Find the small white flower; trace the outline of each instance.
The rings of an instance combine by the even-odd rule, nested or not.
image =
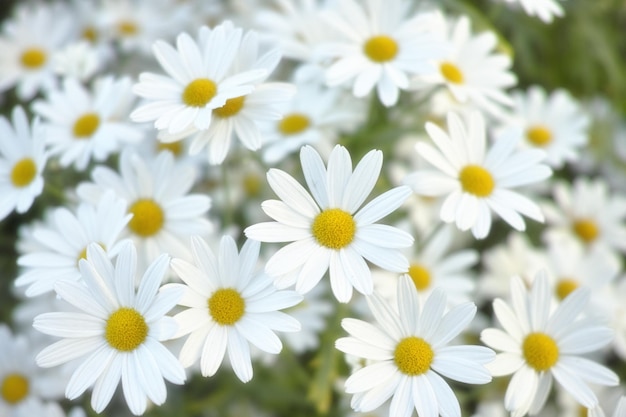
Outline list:
[[[554,17],[562,17],[564,14],[564,10],[557,0],[499,0],[514,4],[516,3],[522,6],[526,14],[539,17],[544,23],[551,23]]]

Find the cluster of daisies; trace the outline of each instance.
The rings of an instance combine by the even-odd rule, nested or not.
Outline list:
[[[328,404],[313,395],[297,394],[323,416],[333,407],[337,415],[428,417],[557,415],[626,416],[626,404],[620,384],[626,358],[626,145],[626,125],[606,101],[577,99],[564,89],[548,91],[540,86],[518,87],[510,56],[500,48],[498,35],[466,16],[444,12],[438,2],[401,0],[258,0],[241,2],[160,0],[18,1],[0,28],[0,219],[16,273],[7,277],[15,306],[0,325],[0,417],[82,417],[90,406],[95,413],[148,413],[167,402],[169,385],[197,384],[231,371],[241,383],[255,382],[254,370],[279,363],[283,349],[335,399]],[[525,13],[546,23],[568,17],[557,0],[492,0],[511,13]],[[332,367],[315,354],[329,341],[343,360],[336,369],[317,374],[317,369]],[[257,409],[252,416],[273,415],[274,410]]]

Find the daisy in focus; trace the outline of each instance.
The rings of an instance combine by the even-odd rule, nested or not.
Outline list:
[[[406,274],[400,278],[397,297],[398,301],[397,309],[385,302],[375,294],[367,298],[368,304],[377,322],[378,326],[359,320],[349,318],[342,320],[342,326],[351,336],[336,340],[336,347],[343,352],[371,361],[368,365],[352,374],[345,382],[346,393],[353,394],[351,405],[355,411],[364,412],[375,410],[392,396],[389,415],[401,417],[410,417],[414,409],[420,417],[435,417],[439,416],[461,417],[461,409],[455,394],[441,375],[451,379],[469,384],[485,384],[491,381],[491,376],[485,365],[494,359],[495,354],[491,349],[481,346],[447,346],[449,342],[458,336],[468,325],[476,313],[476,306],[470,302],[462,304],[445,313],[446,297],[444,291],[436,288],[421,308],[414,284]]]
[[[371,272],[365,260],[369,261],[383,269],[395,272],[407,272],[410,264],[398,248],[409,247],[413,242],[412,236],[397,228],[375,223],[401,206],[412,191],[406,186],[397,187],[384,193],[360,208],[374,187],[382,167],[382,152],[375,150],[368,152],[359,162],[353,172],[351,158],[346,148],[338,145],[331,152],[327,168],[318,153],[310,146],[304,146],[300,152],[301,165],[310,193],[290,175],[279,169],[270,169],[267,174],[268,184],[281,200],[268,200],[262,203],[262,210],[275,221],[256,224],[244,229],[248,238],[268,242],[293,242],[279,250],[268,260],[265,270],[271,276],[277,278],[276,284],[282,288],[295,284],[295,290],[303,294],[311,290],[328,270],[332,291],[338,301],[345,303],[351,299],[353,288],[363,294],[371,294],[373,290]]]
[[[267,69],[261,68],[235,73],[231,73],[233,62],[240,50],[243,33],[242,28],[234,28],[233,24],[227,21],[212,29],[204,26],[199,29],[197,41],[185,32],[178,35],[176,49],[164,41],[157,41],[153,46],[154,55],[161,66],[166,72],[167,76],[144,72],[139,77],[139,83],[135,84],[133,90],[137,95],[147,100],[129,115],[134,122],[154,122],[154,127],[159,130],[165,130],[170,134],[177,134],[191,128],[206,130],[211,124],[213,111],[225,105],[228,100],[247,95],[254,90],[254,84],[264,79],[267,75]]]
[[[279,310],[294,306],[302,300],[302,296],[293,291],[274,289],[270,276],[256,272],[260,246],[259,242],[248,240],[239,253],[235,242],[230,236],[224,236],[220,241],[219,251],[216,256],[206,242],[196,235],[191,239],[193,263],[176,258],[171,261],[171,267],[184,283],[167,285],[181,290],[184,294],[179,303],[185,309],[174,317],[179,325],[177,337],[189,334],[180,352],[180,360],[184,367],[192,366],[200,357],[200,367],[203,376],[213,376],[222,364],[226,350],[235,374],[243,382],[251,381],[253,374],[249,343],[266,353],[277,354],[282,350],[282,343],[274,331],[295,332],[300,330],[300,322]]]
[[[521,6],[527,15],[532,16],[536,16],[541,19],[545,23],[551,23],[555,17],[561,17],[564,15],[564,11],[558,0],[499,0],[512,4]]]
[[[447,45],[432,31],[436,16],[431,13],[410,13],[411,2],[400,0],[375,0],[362,3],[352,0],[340,0],[323,14],[323,18],[329,26],[339,33],[339,41],[323,43],[319,46],[321,56],[336,59],[327,69],[325,75],[327,84],[332,87],[351,83],[353,95],[360,98],[367,96],[375,87],[380,101],[387,107],[395,105],[398,100],[400,90],[406,90],[409,86],[409,77],[429,70],[428,62],[441,56]]]
[[[76,399],[92,386],[91,407],[100,414],[111,400],[120,381],[126,403],[133,414],[140,415],[146,411],[148,399],[159,406],[166,401],[166,387],[164,379],[175,384],[183,384],[186,378],[184,369],[175,357],[161,342],[170,339],[177,330],[177,325],[171,317],[165,315],[174,307],[183,293],[179,288],[159,288],[168,268],[170,258],[164,254],[148,267],[137,280],[137,254],[132,244],[125,245],[113,265],[100,245],[93,243],[87,247],[87,258],[79,262],[83,282],[61,281],[54,286],[58,295],[78,310],[74,312],[53,312],[41,314],[35,318],[33,326],[39,331],[63,339],[43,349],[36,357],[37,365],[44,367],[52,367],[77,359],[84,358],[73,374],[66,388],[66,397],[71,400]],[[135,290],[135,281],[140,282]]]
[[[588,317],[580,317],[589,299],[589,289],[576,289],[554,308],[549,283],[545,274],[540,272],[535,279],[529,291],[518,277],[511,278],[511,306],[501,299],[496,299],[493,303],[494,314],[504,330],[493,328],[482,330],[481,340],[489,346],[501,351],[488,366],[494,376],[513,375],[508,386],[504,400],[506,409],[515,417],[520,417],[528,413],[535,414],[542,409],[550,392],[554,379],[582,405],[590,409],[598,405],[598,399],[587,383],[610,386],[618,385],[619,378],[612,370],[580,355],[600,349],[609,343],[613,337],[613,330]]]
[[[44,145],[44,129],[37,118],[29,125],[26,114],[22,107],[14,106],[10,123],[4,116],[0,116],[0,220],[4,219],[14,210],[18,213],[25,213],[32,205],[35,199],[42,193],[44,186],[43,172],[47,161],[47,155]]]
[[[471,229],[473,235],[478,239],[486,237],[489,233],[492,221],[491,210],[497,214],[516,230],[525,231],[525,223],[521,215],[543,223],[544,218],[539,206],[523,195],[510,189],[542,181],[549,177],[552,172],[548,166],[541,164],[545,156],[544,152],[536,149],[515,150],[521,138],[520,131],[508,130],[501,135],[490,148],[486,149],[487,145],[485,123],[481,114],[473,111],[466,126],[455,113],[449,113],[447,119],[448,133],[429,121],[425,128],[436,146],[422,142],[416,144],[416,149],[421,156],[439,171],[425,169],[409,174],[405,179],[405,184],[409,184],[418,195],[437,197],[447,195],[441,208],[440,215],[441,220],[447,223],[455,223],[460,230],[465,231]]]

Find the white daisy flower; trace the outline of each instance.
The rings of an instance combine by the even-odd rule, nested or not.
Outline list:
[[[239,254],[233,238],[225,235],[221,240],[217,257],[206,242],[197,235],[191,238],[193,264],[177,258],[171,260],[171,267],[185,284],[169,284],[183,290],[184,295],[178,304],[188,307],[174,317],[180,326],[177,336],[189,335],[180,353],[180,360],[184,367],[190,366],[200,358],[202,376],[211,376],[215,374],[223,361],[226,349],[235,374],[241,381],[248,382],[253,376],[249,343],[265,352],[276,354],[282,350],[282,343],[273,331],[295,332],[300,330],[299,322],[279,310],[294,306],[302,300],[302,296],[293,291],[279,290],[273,287],[271,279],[266,274],[255,272],[261,243],[249,240],[245,243]]]
[[[421,87],[424,82],[434,84],[445,85],[457,101],[464,104],[470,103],[493,115],[502,115],[502,106],[509,107],[514,103],[504,89],[514,86],[517,80],[515,75],[511,71],[512,61],[509,56],[499,53],[493,53],[498,43],[497,38],[493,32],[485,32],[475,35],[471,33],[470,20],[465,16],[461,16],[456,22],[448,21],[443,17],[439,17],[437,28],[440,36],[448,41],[451,46],[448,53],[433,62],[436,71],[417,78],[416,87]]]
[[[326,168],[319,154],[310,146],[303,147],[300,154],[303,173],[311,194],[290,175],[280,169],[270,169],[267,175],[269,185],[281,200],[268,200],[262,203],[262,210],[276,221],[256,224],[244,230],[248,238],[268,242],[293,242],[279,250],[268,260],[265,270],[271,277],[283,277],[276,282],[282,288],[294,284],[297,291],[303,294],[311,290],[328,270],[332,290],[338,301],[346,303],[351,299],[353,287],[360,293],[371,294],[373,289],[370,269],[365,259],[384,269],[396,272],[407,272],[409,266],[408,261],[398,249],[412,245],[414,239],[407,233],[391,226],[374,224],[398,208],[411,193],[408,187],[397,187],[384,193],[359,209],[374,187],[382,167],[382,152],[377,150],[369,151],[352,171],[352,162],[347,149],[338,144],[332,151]]]
[[[572,185],[561,181],[554,184],[553,189],[553,199],[549,202],[544,203],[543,208],[548,225],[545,236],[548,241],[554,240],[558,241],[565,237],[573,238],[587,247],[601,245],[626,254],[626,196],[610,190],[606,182],[600,179],[595,180],[578,177]]]
[[[92,183],[83,183],[78,186],[77,193],[84,200],[95,204],[107,190],[113,189],[117,196],[128,202],[128,212],[133,215],[122,236],[131,238],[137,247],[141,264],[145,265],[153,261],[162,253],[167,253],[173,256],[188,258],[189,252],[187,243],[190,236],[196,234],[207,234],[213,229],[206,215],[212,201],[207,195],[189,193],[194,184],[196,172],[191,165],[176,163],[171,152],[161,152],[153,160],[147,161],[134,152],[123,152],[120,157],[119,173],[106,166],[97,166],[92,173]]]
[[[432,30],[436,15],[428,13],[409,14],[411,3],[403,0],[376,0],[360,3],[355,0],[339,0],[322,16],[326,21],[343,38],[339,41],[320,44],[320,50],[323,55],[336,59],[326,71],[326,81],[329,86],[337,86],[352,81],[352,92],[357,97],[365,97],[376,87],[379,100],[386,106],[394,106],[398,100],[399,91],[409,88],[409,76],[429,70],[428,61],[439,58],[445,50],[446,44]]]
[[[610,415],[613,417],[626,417],[626,396],[621,396],[618,401],[612,414]],[[596,406],[595,408],[588,410],[588,417],[606,417],[604,410],[600,406]]]
[[[154,121],[155,128],[166,131],[171,134],[178,134],[190,128],[205,130],[211,125],[213,110],[224,106],[228,100],[247,95],[254,90],[254,84],[267,77],[267,70],[263,68],[254,69],[233,74],[231,68],[240,48],[243,32],[241,28],[234,28],[232,23],[227,21],[212,29],[204,26],[199,29],[197,42],[188,33],[181,33],[177,38],[177,49],[163,41],[157,41],[152,48],[157,60],[168,76],[149,73],[140,74],[138,83],[134,85],[133,92],[149,101],[131,113],[131,119],[137,122],[145,122]]]
[[[160,406],[166,399],[165,379],[175,384],[184,384],[185,370],[175,357],[161,342],[171,338],[177,329],[176,321],[164,315],[173,308],[182,295],[182,291],[176,288],[158,289],[169,266],[169,257],[163,254],[143,272],[136,290],[135,285],[137,273],[137,255],[133,244],[124,245],[114,265],[100,246],[94,242],[88,246],[86,259],[81,260],[79,266],[84,282],[60,281],[54,287],[59,296],[79,310],[75,312],[59,312],[45,313],[36,317],[33,326],[44,333],[63,339],[43,349],[36,357],[37,364],[43,367],[52,367],[87,356],[73,373],[65,392],[68,399],[76,399],[92,386],[91,406],[99,414],[108,404],[121,380],[125,400],[133,414],[138,415],[145,413],[148,399]]]
[[[47,155],[44,148],[44,129],[36,118],[30,126],[26,114],[22,107],[16,105],[12,112],[12,125],[4,116],[0,116],[0,221],[14,210],[20,213],[25,213],[32,205],[36,197],[40,195],[43,190],[44,184],[43,172],[47,161]]]
[[[126,202],[116,197],[112,190],[102,196],[97,206],[86,203],[82,203],[73,211],[65,207],[56,208],[45,224],[35,225],[32,230],[32,237],[41,247],[35,250],[24,253],[18,257],[17,264],[24,269],[14,282],[17,287],[28,286],[25,294],[31,298],[53,290],[56,282],[61,279],[79,281],[81,277],[78,265],[80,259],[85,259],[87,247],[90,243],[99,243],[111,257],[118,252],[121,242],[118,238],[132,216],[127,211]]]
[[[58,51],[52,56],[54,72],[63,77],[76,78],[82,82],[86,82],[96,73],[102,69],[105,63],[102,54],[86,40],[82,40],[77,42],[69,44],[62,49]]]
[[[612,386],[620,381],[615,373],[602,365],[580,356],[601,348],[609,343],[613,336],[613,331],[591,319],[580,317],[589,299],[589,289],[577,289],[564,299],[556,308],[552,308],[550,287],[546,275],[540,271],[528,292],[518,276],[511,279],[511,307],[501,299],[496,299],[493,303],[494,314],[505,331],[493,328],[482,330],[481,340],[488,345],[501,351],[488,366],[494,376],[513,374],[505,395],[505,406],[513,417],[519,417],[528,413],[535,414],[541,410],[550,392],[553,378],[585,407],[592,408],[598,404],[598,399],[587,383]]]
[[[71,38],[73,28],[71,15],[66,7],[58,3],[51,5],[37,3],[33,4],[21,5],[16,8],[14,16],[3,24],[0,39],[0,92],[5,91],[15,86],[17,95],[21,100],[26,101],[34,97],[38,91],[52,89],[56,84],[56,78],[53,69],[51,56]]]
[[[539,17],[544,23],[551,23],[555,17],[561,17],[564,15],[564,11],[558,0],[499,0],[509,3],[521,5],[527,15]]]
[[[74,78],[64,78],[62,90],[50,91],[46,100],[38,100],[33,103],[33,110],[43,118],[46,131],[46,141],[51,155],[60,157],[59,162],[64,168],[72,164],[77,170],[85,170],[92,159],[103,161],[111,154],[120,150],[123,145],[140,141],[143,137],[143,132],[137,125],[118,119],[116,111],[130,92],[131,84],[130,78],[115,79],[110,75],[94,83],[92,93]]]
[[[419,194],[433,197],[447,195],[440,212],[441,220],[447,223],[455,222],[458,228],[463,231],[471,229],[474,236],[479,239],[487,236],[491,226],[491,209],[517,230],[525,230],[525,224],[521,214],[540,222],[544,220],[541,210],[533,201],[510,189],[544,180],[552,174],[550,168],[540,163],[545,155],[543,151],[534,149],[516,151],[516,146],[521,138],[520,131],[508,130],[487,150],[484,120],[480,113],[474,112],[470,116],[467,128],[458,115],[449,112],[447,120],[448,134],[432,122],[428,122],[425,127],[437,147],[421,142],[416,145],[417,150],[423,158],[439,170],[420,170],[405,177],[405,183],[411,185],[414,191]]]
[[[525,132],[523,145],[530,147],[537,147],[545,150],[547,163],[554,168],[561,168],[565,162],[573,162],[579,159],[578,151],[587,145],[589,138],[588,130],[590,126],[590,119],[573,97],[565,90],[559,89],[548,95],[541,87],[533,86],[526,93],[518,91],[512,94],[515,104],[512,110],[512,119],[510,123],[522,128]]]
[[[336,340],[336,348],[344,352],[372,362],[354,373],[345,382],[346,392],[354,395],[350,404],[355,411],[364,412],[376,409],[392,396],[389,416],[410,417],[414,408],[420,417],[435,417],[439,415],[454,417],[462,416],[459,403],[453,391],[441,376],[469,384],[485,384],[491,381],[491,377],[484,365],[492,360],[495,355],[491,349],[481,346],[446,346],[449,342],[459,335],[468,325],[476,313],[476,306],[470,302],[459,305],[445,314],[446,297],[444,291],[436,288],[421,308],[414,284],[407,275],[402,275],[398,287],[398,305],[396,309],[374,294],[366,299],[379,326],[359,320],[347,318],[342,321],[342,326],[351,336]]]

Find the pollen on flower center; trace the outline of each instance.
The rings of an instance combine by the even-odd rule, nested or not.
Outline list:
[[[73,129],[73,133],[75,138],[82,139],[87,138],[92,136],[98,128],[100,124],[100,118],[98,114],[94,113],[86,113],[77,119],[74,124]]]
[[[479,197],[485,197],[490,195],[495,186],[495,182],[490,172],[478,165],[467,165],[459,172],[459,177],[463,190],[468,193],[473,194]]]
[[[526,132],[526,137],[528,141],[537,146],[545,146],[552,141],[552,133],[547,127],[540,125],[529,127]]]
[[[411,336],[403,339],[398,343],[394,352],[394,361],[399,370],[405,374],[412,376],[420,375],[428,371],[434,358],[434,353],[429,343],[418,337]]]
[[[411,264],[409,268],[408,273],[418,291],[422,291],[430,287],[431,281],[431,276],[429,270],[423,266],[419,264]]]
[[[573,279],[566,278],[560,279],[556,285],[555,290],[557,297],[561,300],[565,299],[570,293],[577,289],[579,285],[577,281]]]
[[[192,80],[185,88],[182,95],[182,101],[187,105],[191,107],[203,107],[213,99],[217,93],[217,85],[212,80],[203,78]]]
[[[157,233],[162,228],[165,219],[162,208],[152,199],[140,199],[131,205],[129,210],[133,215],[128,225],[132,232],[143,237],[151,236]]]
[[[110,346],[120,351],[127,352],[131,351],[135,349],[144,342],[148,334],[149,329],[144,318],[139,312],[132,308],[122,307],[109,316],[106,323],[105,333],[105,337]]]
[[[576,235],[582,240],[586,243],[590,243],[594,241],[598,237],[599,233],[599,229],[597,225],[593,220],[589,219],[578,219],[573,224],[573,229]]]
[[[208,301],[209,312],[214,321],[221,325],[232,325],[238,321],[243,315],[245,311],[245,301],[237,290],[229,288],[222,288],[215,291]]]
[[[46,63],[47,57],[46,53],[43,49],[36,47],[31,47],[33,48],[26,49],[21,55],[20,59],[21,63],[25,68],[32,69],[36,69],[42,67]]]
[[[232,117],[240,112],[244,105],[245,100],[245,96],[240,96],[234,98],[228,99],[225,104],[221,107],[214,109],[213,113],[219,117],[224,118]]]
[[[22,375],[17,373],[11,373],[6,375],[2,382],[1,391],[2,397],[4,401],[10,404],[16,404],[20,402],[28,395],[30,386],[29,380]]]
[[[292,114],[285,115],[278,125],[278,130],[283,134],[288,136],[298,134],[305,130],[309,127],[310,123],[310,119],[305,115],[301,113],[290,113]]]
[[[464,79],[463,73],[461,71],[455,64],[448,62],[442,62],[440,65],[440,69],[441,73],[447,81],[455,84],[459,84],[463,83]]]
[[[37,173],[37,167],[33,159],[29,158],[24,158],[16,162],[11,171],[11,181],[14,186],[19,188],[24,187],[30,184],[34,179]]]
[[[183,148],[182,147],[182,141],[176,141],[174,142],[167,142],[169,143],[161,142],[157,142],[156,147],[157,147],[157,151],[169,151],[175,156],[180,156],[182,153]]]
[[[524,339],[522,347],[524,357],[528,365],[537,371],[545,371],[551,368],[557,361],[559,357],[559,349],[553,338],[546,334],[539,332],[531,333]]]
[[[373,61],[380,63],[390,61],[397,55],[399,48],[397,42],[391,37],[384,35],[378,35],[372,37],[367,40],[363,47],[363,50],[366,56]]]
[[[331,209],[327,209],[318,214],[314,220],[312,226],[312,234],[320,245],[333,249],[340,249],[350,244],[354,237],[356,230],[356,223],[351,214],[335,207]]]

